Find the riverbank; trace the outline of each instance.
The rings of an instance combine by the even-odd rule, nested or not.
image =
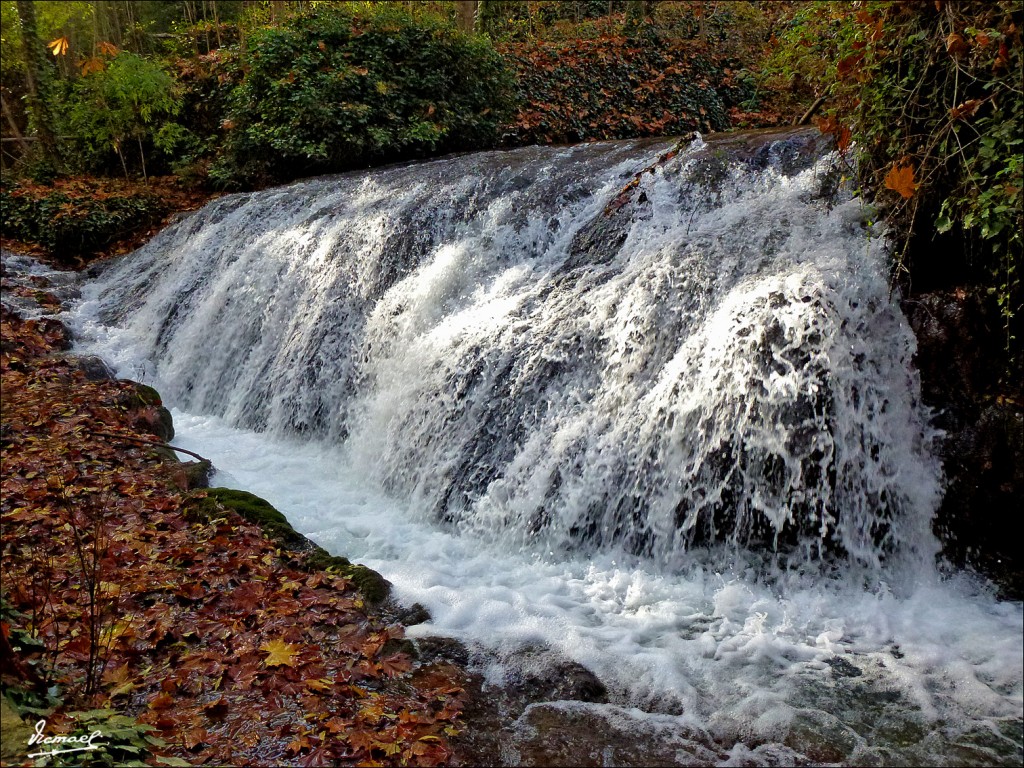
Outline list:
[[[2,336],[3,564],[3,685],[8,701],[25,720],[45,717],[48,737],[96,728],[105,734],[104,747],[115,761],[153,756],[159,764],[441,764],[453,760],[449,738],[456,733],[464,699],[459,670],[444,661],[415,664],[400,624],[392,623],[369,601],[367,584],[352,570],[301,539],[247,521],[228,497],[199,488],[203,477],[172,457],[160,402],[136,383],[108,378],[101,367],[67,353],[71,340],[56,315],[61,305],[46,276],[5,274]],[[30,745],[5,738],[5,764],[24,762]],[[22,315],[6,304],[21,303]]]

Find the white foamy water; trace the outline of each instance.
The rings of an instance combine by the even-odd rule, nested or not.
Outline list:
[[[476,155],[313,181],[214,202],[87,283],[74,320],[84,348],[105,356],[124,375],[154,383],[174,409],[178,444],[210,457],[221,472],[215,480],[266,497],[313,540],[385,574],[403,602],[426,605],[433,619],[410,633],[449,635],[493,650],[492,681],[508,674],[518,648],[543,645],[590,668],[610,687],[616,718],[647,720],[653,739],[670,723],[712,747],[713,761],[736,764],[807,759],[851,763],[1011,764],[1021,756],[1022,612],[965,576],[939,580],[930,525],[942,482],[911,361],[915,342],[885,280],[885,250],[861,203],[836,189],[843,166],[804,138],[789,136],[738,151],[698,143],[642,181],[618,212],[605,208],[627,181],[668,146],[621,143]]]
[[[696,556],[692,566],[671,572],[634,558],[607,553],[569,558],[532,552],[515,552],[425,521],[407,506],[387,498],[354,473],[344,452],[231,428],[220,419],[174,412],[177,444],[212,458],[221,470],[213,482],[252,491],[279,507],[300,531],[333,552],[344,554],[386,575],[402,603],[421,602],[431,612],[432,621],[409,629],[410,636],[447,635],[507,654],[528,645],[548,646],[590,668],[608,685],[618,705],[676,714],[656,716],[650,725],[634,711],[632,729],[647,727],[658,733],[683,727],[723,745],[785,743],[799,754],[815,750],[807,729],[842,754],[846,764],[1010,764],[1018,753],[1022,697],[1022,606],[998,601],[969,577],[924,582],[898,596],[882,578],[873,584],[795,575],[781,583],[767,583],[738,555],[732,567],[723,567],[722,558]],[[489,671],[495,683],[507,672],[497,665]]]
[[[784,743],[801,755],[821,747],[805,731],[833,747],[846,764],[1011,764],[1020,747],[1019,730],[1022,701],[1022,606],[999,601],[970,578],[925,582],[898,597],[883,579],[873,584],[795,575],[782,583],[765,583],[741,556],[730,569],[715,557],[671,573],[630,557],[606,553],[570,558],[516,552],[436,526],[355,476],[343,452],[234,429],[220,419],[174,412],[178,444],[212,458],[221,470],[213,482],[253,491],[284,511],[296,528],[330,550],[371,566],[390,579],[401,602],[424,604],[432,621],[409,629],[410,636],[447,635],[509,655],[527,645],[550,647],[590,668],[609,686],[618,705],[676,714],[656,716],[650,725],[635,711],[630,729],[652,728],[652,735],[683,727],[724,745]],[[497,665],[489,672],[496,683],[508,672]],[[748,754],[744,765],[762,761]]]

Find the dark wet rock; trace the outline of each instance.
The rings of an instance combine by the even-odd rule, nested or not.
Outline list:
[[[837,677],[857,677],[863,674],[862,670],[845,659],[841,657],[834,657],[826,660],[826,662],[831,668],[832,674]]]
[[[446,661],[465,668],[469,663],[470,653],[465,644],[453,638],[432,636],[419,638],[415,640],[418,656],[423,662]]]
[[[180,468],[184,474],[186,490],[204,489],[209,487],[209,481],[213,471],[212,463],[208,460],[183,462]]]
[[[571,700],[587,702],[604,702],[608,700],[606,687],[591,671],[577,662],[564,659],[547,650],[530,648],[520,652],[510,659],[510,672],[504,684],[510,690],[533,701],[548,701]]]
[[[454,742],[462,763],[470,765],[574,765],[582,763],[559,763],[561,747],[533,741],[533,731],[525,732],[531,762],[521,763],[524,755],[518,750],[524,734],[516,731],[516,724],[532,706],[554,702],[568,702],[581,706],[601,706],[608,700],[606,688],[597,677],[584,667],[547,648],[527,647],[498,660],[493,655],[446,638],[421,638],[417,640],[421,660],[444,664],[452,663],[461,669],[471,669],[465,684],[468,700],[464,714],[465,729]],[[499,684],[485,684],[483,676],[471,670],[484,669],[496,661],[504,669],[503,677]],[[583,749],[589,744],[594,734],[583,729],[567,735]],[[643,738],[637,738],[638,749]],[[655,763],[637,762],[642,765]]]
[[[1003,372],[999,368],[1000,320],[990,301],[979,290],[954,290],[930,292],[905,301],[902,305],[919,343],[914,360],[921,375],[922,401],[935,412],[933,422],[944,434],[938,446],[946,481],[946,493],[933,523],[942,544],[944,557],[955,566],[973,568],[994,581],[1004,595],[1017,600],[1024,597],[1024,568],[1017,548],[1017,522],[1024,497],[1024,396],[1005,401],[990,395]]]
[[[720,764],[725,754],[681,723],[664,720],[649,721],[632,716],[624,710],[606,705],[551,703],[532,705],[507,729],[510,737],[503,746],[502,764],[522,766],[667,766]]]
[[[399,606],[395,611],[395,620],[404,625],[409,626],[425,623],[431,620],[431,616],[428,610],[419,603],[415,603],[410,606]]]
[[[114,380],[116,377],[114,372],[101,357],[93,355],[86,356],[76,356],[69,358],[73,365],[84,374],[87,380],[94,381]]]
[[[161,396],[155,388],[126,378],[124,382],[130,385],[130,389],[121,399],[121,404],[127,409],[135,412],[134,426],[155,436],[164,442],[168,442],[173,439],[175,433],[172,416],[169,410],[163,405]]]
[[[944,545],[945,554],[954,564],[970,566],[992,578],[1007,597],[1024,599],[1024,564],[1021,560],[1018,543],[1019,519],[1024,498],[1024,413],[1011,405],[994,403],[958,430],[947,434],[943,442],[943,456],[947,485],[945,497],[936,516],[935,529]]]
[[[1000,360],[998,322],[985,299],[976,291],[953,290],[925,294],[903,301],[903,308],[917,339],[918,348],[913,359],[921,375],[922,397],[925,404],[936,410],[936,426],[948,431],[956,431],[978,416],[982,398],[986,391],[1000,376],[996,361]]]

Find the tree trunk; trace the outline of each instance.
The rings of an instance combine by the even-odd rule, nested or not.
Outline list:
[[[23,156],[28,154],[29,150],[29,144],[21,133],[15,120],[6,102],[0,93],[0,107],[12,133],[22,150]]]
[[[26,69],[27,103],[31,126],[36,134],[42,159],[55,170],[59,168],[57,146],[53,126],[53,120],[47,99],[48,72],[46,68],[45,51],[39,40],[34,4],[31,0],[17,0],[16,9],[22,29],[23,56]]]
[[[474,32],[476,18],[477,4],[477,0],[456,0],[457,17],[456,19],[458,27],[464,31],[470,33]]]

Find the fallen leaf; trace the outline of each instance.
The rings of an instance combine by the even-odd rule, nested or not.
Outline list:
[[[260,646],[260,650],[267,652],[268,656],[264,661],[264,665],[270,667],[287,665],[292,667],[296,666],[296,657],[298,653],[297,646],[277,639]]]

